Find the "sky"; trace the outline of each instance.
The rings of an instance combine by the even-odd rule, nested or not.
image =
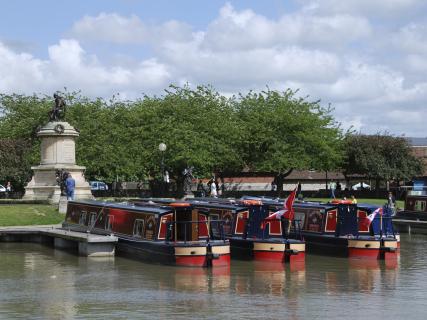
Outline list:
[[[183,0],[177,1],[155,0],[61,0],[15,1],[0,0],[0,93],[36,94],[49,95],[56,91],[80,91],[85,96],[110,98],[114,95],[126,99],[142,98],[143,94],[161,95],[169,85],[211,85],[222,94],[228,95],[269,89],[283,91],[289,88],[311,101],[320,100],[322,106],[332,106],[334,118],[346,129],[350,127],[362,133],[387,132],[398,136],[427,137],[427,0],[271,0],[255,1]]]

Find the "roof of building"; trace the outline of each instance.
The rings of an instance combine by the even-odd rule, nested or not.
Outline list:
[[[427,147],[427,136],[426,138],[420,137],[406,137],[406,138],[412,147],[420,146],[424,146]]]

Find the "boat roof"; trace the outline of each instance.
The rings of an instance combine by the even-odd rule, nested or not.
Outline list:
[[[214,202],[209,202],[205,201],[195,200],[196,201],[191,201],[191,202],[194,206],[210,208],[216,208],[225,209],[236,210],[243,209],[247,208],[247,207],[238,203],[234,203],[228,202],[230,203]]]
[[[131,203],[125,202],[111,202],[107,201],[87,200],[80,200],[74,201],[68,201],[73,204],[77,204],[96,206],[100,206],[104,207],[113,208],[143,212],[147,212],[160,214],[172,212],[173,208],[167,205],[154,205],[150,204],[144,205],[139,205],[137,206]]]
[[[311,201],[300,201],[296,200],[293,205],[294,207],[305,208],[321,208],[328,209],[336,207],[339,204],[321,202]],[[371,204],[363,203],[359,203],[357,204],[358,208],[370,210],[374,210],[380,207],[381,206]],[[277,200],[262,200],[264,204],[275,205],[283,205],[284,200],[280,199],[280,200],[275,199]]]

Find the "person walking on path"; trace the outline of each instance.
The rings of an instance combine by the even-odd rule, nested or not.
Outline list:
[[[197,186],[197,188],[198,196],[203,197],[207,196],[206,195],[205,189],[203,183],[202,179],[199,179]]]
[[[10,181],[8,181],[6,185],[6,197],[9,198],[12,191],[12,186]]]
[[[71,176],[73,175],[69,174],[66,180],[66,186],[67,200],[74,200],[75,184],[75,179]]]
[[[333,199],[337,198],[336,197],[335,195],[336,183],[333,181],[332,181],[329,186],[330,187],[331,197]]]
[[[210,187],[210,195],[211,197],[215,197],[215,199],[218,195],[217,189],[217,185],[214,177],[213,176],[209,183]]]

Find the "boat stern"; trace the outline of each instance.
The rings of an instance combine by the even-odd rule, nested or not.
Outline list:
[[[230,266],[230,248],[229,243],[215,244],[206,243],[202,245],[178,245],[174,247],[175,263],[177,266],[196,267],[205,267]]]
[[[396,257],[398,250],[398,239],[348,239],[348,251],[349,257],[354,258],[362,258],[383,259],[387,259]]]
[[[305,243],[301,241],[295,242],[283,242],[283,243],[264,240],[266,241],[255,241],[253,245],[253,252],[254,260],[259,261],[282,262],[288,262],[305,261]]]

